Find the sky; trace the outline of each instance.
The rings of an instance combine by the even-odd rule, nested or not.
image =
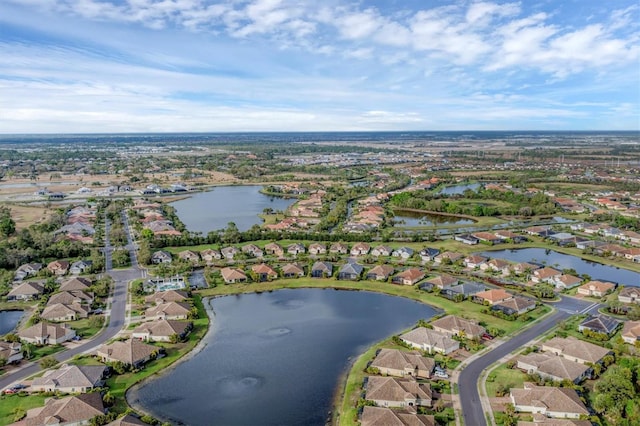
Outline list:
[[[640,130],[640,3],[636,0],[491,1],[385,0],[0,0],[0,133],[213,132],[287,131],[468,130]]]

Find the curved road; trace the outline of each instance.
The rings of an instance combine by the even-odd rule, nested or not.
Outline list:
[[[117,270],[112,270],[111,256],[112,248],[108,239],[110,222],[105,219],[105,271],[115,280],[108,325],[101,333],[91,340],[75,348],[54,354],[56,360],[63,362],[78,354],[93,350],[113,337],[121,330],[125,323],[128,283],[133,279],[141,278],[142,274],[138,267],[136,255],[126,216],[124,212],[122,214],[128,241],[127,249],[129,250],[132,268]],[[35,374],[41,370],[39,363],[31,363],[14,372],[0,377],[0,389],[4,389],[11,384]]]

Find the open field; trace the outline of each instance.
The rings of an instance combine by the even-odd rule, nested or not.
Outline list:
[[[24,229],[33,224],[42,223],[49,219],[49,218],[53,212],[52,209],[45,206],[37,205],[26,205],[12,204],[8,206],[11,210],[12,217],[16,224],[16,229],[19,230]],[[0,190],[0,193],[4,193],[4,190]]]
[[[525,380],[526,376],[523,372],[517,369],[511,369],[507,368],[506,364],[502,364],[491,372],[487,377],[486,384],[486,391],[489,398],[496,397],[496,389],[505,387],[510,388],[522,388]]]

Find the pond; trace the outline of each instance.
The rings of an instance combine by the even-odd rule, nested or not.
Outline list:
[[[204,348],[190,359],[178,365],[158,378],[132,390],[128,399],[158,417],[176,423],[197,425],[325,425],[340,376],[349,370],[350,362],[374,343],[410,327],[419,320],[431,318],[437,311],[421,303],[402,298],[367,292],[324,289],[290,289],[266,293],[228,296],[208,300],[215,314],[212,320],[212,330],[203,339]]]
[[[494,258],[500,258],[517,262],[528,262],[543,263],[547,266],[553,267],[559,269],[565,269],[572,268],[579,274],[588,274],[593,280],[599,280],[612,281],[627,286],[640,286],[640,273],[628,270],[584,260],[578,257],[540,248],[528,248],[524,249],[488,251],[479,254]]]
[[[402,210],[395,211],[394,221],[396,221],[395,227],[436,227],[442,225],[467,225],[474,224],[475,220],[460,217],[432,214]]]
[[[13,311],[0,311],[0,336],[11,332],[15,329],[25,311],[15,310]]]
[[[458,195],[463,194],[465,190],[469,189],[475,191],[481,187],[481,183],[473,183],[469,184],[464,184],[460,185],[448,186],[438,191],[439,194],[452,195]]]
[[[229,222],[234,222],[240,231],[246,231],[254,225],[262,223],[262,219],[257,216],[262,214],[265,208],[284,211],[296,200],[265,195],[259,192],[263,186],[253,186],[225,186],[217,187],[210,191],[195,194],[187,198],[171,203],[176,209],[179,217],[189,231],[202,232],[205,236],[208,232],[226,228]]]

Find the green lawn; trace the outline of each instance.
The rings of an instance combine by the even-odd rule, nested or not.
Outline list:
[[[102,329],[102,325],[104,322],[104,318],[92,316],[88,318],[68,322],[67,324],[76,331],[76,334],[84,339],[90,338],[96,334]],[[99,321],[92,318],[101,318],[100,326],[91,323],[95,321]]]
[[[47,397],[40,395],[27,396],[15,395],[2,395],[0,398],[0,426],[8,425],[15,422],[14,415],[15,410],[20,409],[26,411],[32,408],[43,406],[44,402]]]
[[[61,351],[65,350],[65,347],[59,344],[55,345],[48,345],[37,347],[36,346],[33,352],[33,358],[30,360],[32,361],[54,354]]]
[[[511,369],[507,368],[506,364],[502,364],[491,372],[487,377],[486,384],[486,390],[487,396],[491,398],[496,396],[496,391],[500,385],[505,385],[508,387],[522,388],[525,380],[526,376],[523,372],[517,369]]]

